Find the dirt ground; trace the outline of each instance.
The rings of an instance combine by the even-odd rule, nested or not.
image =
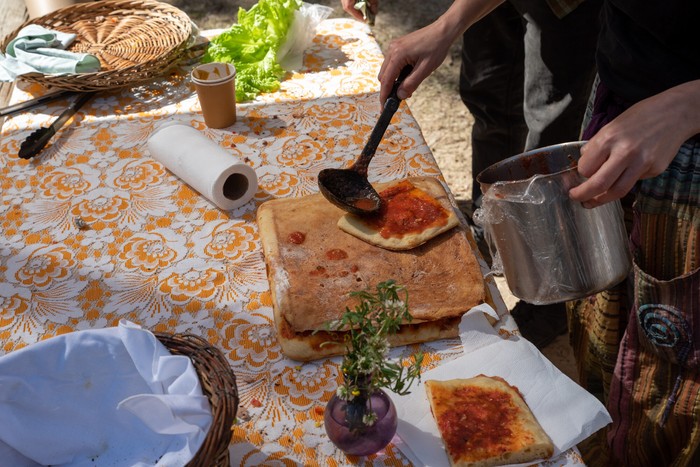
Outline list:
[[[445,62],[427,79],[407,102],[421,129],[458,203],[464,211],[471,203],[470,133],[473,119],[459,98],[458,84],[460,61],[460,44],[456,43],[452,48]],[[433,21],[448,8],[453,0],[380,0],[380,10],[372,30],[381,48],[385,50],[391,40],[428,24]],[[229,26],[236,21],[238,7],[248,8],[258,0],[164,0],[186,12],[201,29],[221,28]],[[332,7],[334,11],[331,17],[349,17],[342,9],[340,0],[319,0],[310,2]]]

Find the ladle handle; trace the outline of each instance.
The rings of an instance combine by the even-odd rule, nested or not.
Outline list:
[[[367,142],[360,155],[351,168],[353,170],[366,178],[369,165],[384,134],[393,116],[397,110],[400,104],[400,100],[397,94],[398,89],[408,75],[412,72],[413,68],[411,65],[406,65],[401,71],[397,79],[394,83],[378,120]]]

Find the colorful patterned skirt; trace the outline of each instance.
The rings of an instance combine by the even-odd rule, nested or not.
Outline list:
[[[571,340],[577,360],[580,384],[605,402],[614,422],[582,444],[580,448],[588,465],[667,466],[700,466],[700,135],[685,142],[665,172],[656,177],[638,182],[633,193],[623,200],[634,263],[629,279],[611,290],[568,304]],[[592,118],[582,138],[587,139],[627,107],[602,86],[598,86]]]

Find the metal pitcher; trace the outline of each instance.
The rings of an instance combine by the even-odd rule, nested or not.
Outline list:
[[[510,289],[516,297],[535,304],[548,304],[581,298],[609,288],[625,279],[631,267],[631,258],[621,205],[618,200],[589,210],[568,197],[568,190],[585,180],[577,171],[580,149],[586,142],[572,142],[537,149],[517,155],[493,165],[481,172],[477,177],[483,192],[482,207],[475,212],[475,221],[484,227],[488,240],[495,249],[495,267],[500,266]]]

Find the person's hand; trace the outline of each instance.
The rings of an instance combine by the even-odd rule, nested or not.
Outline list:
[[[394,83],[404,67],[411,65],[413,70],[398,89],[397,94],[400,99],[405,99],[411,96],[423,80],[429,76],[445,59],[452,43],[465,32],[467,28],[501,4],[505,0],[454,0],[446,12],[434,22],[425,27],[393,41],[389,45],[378,78],[381,84],[380,101],[383,106],[390,93]]]
[[[452,43],[452,37],[442,33],[437,23],[433,23],[425,27],[393,41],[390,43],[378,76],[381,85],[380,96],[380,101],[383,106],[390,93],[394,82],[403,68],[408,65],[412,66],[413,70],[398,89],[397,94],[400,99],[405,99],[411,96],[418,87],[444,60]]]
[[[341,3],[343,10],[355,18],[361,21],[365,21],[363,15],[361,11],[355,8],[356,0],[341,0]],[[376,15],[378,11],[379,0],[366,0],[369,9],[372,14]]]
[[[582,202],[585,207],[593,207],[624,197],[638,180],[654,177],[662,173],[672,161],[683,142],[700,131],[700,81],[683,84],[637,103],[605,126],[583,146],[578,164],[579,173],[589,179],[569,191],[571,199]]]

